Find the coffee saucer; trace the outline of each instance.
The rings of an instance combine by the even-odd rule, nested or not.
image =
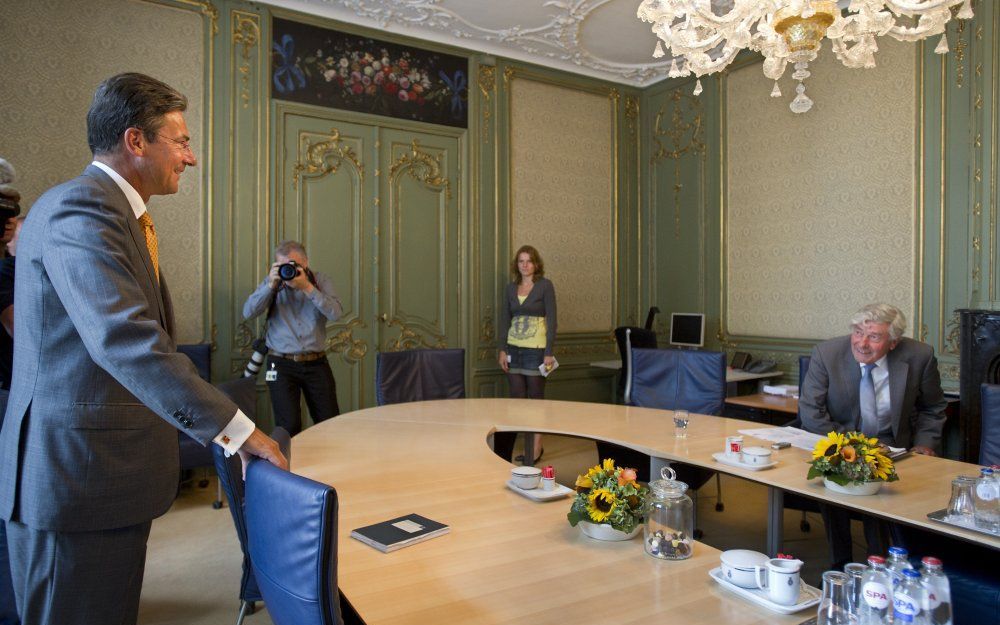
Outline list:
[[[784,614],[792,614],[817,605],[822,597],[819,589],[800,581],[800,591],[797,604],[791,605],[784,605],[773,602],[769,599],[765,590],[742,588],[726,580],[722,573],[722,567],[717,567],[709,571],[709,575],[722,587],[752,602],[762,606],[770,610]]]
[[[778,461],[772,461],[762,464],[752,464],[741,462],[738,457],[733,458],[722,452],[712,453],[712,457],[718,462],[728,465],[753,471],[757,471],[767,469],[777,465]]]
[[[514,484],[512,480],[506,480],[506,486],[512,491],[534,501],[549,501],[563,498],[575,492],[574,490],[565,486],[555,483],[553,490],[543,490],[540,486],[534,489],[522,489]]]

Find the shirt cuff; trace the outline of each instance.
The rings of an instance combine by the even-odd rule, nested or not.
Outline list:
[[[245,415],[242,411],[238,409],[234,417],[227,425],[212,441],[224,449],[226,457],[233,456],[250,436],[256,428],[255,423]]]

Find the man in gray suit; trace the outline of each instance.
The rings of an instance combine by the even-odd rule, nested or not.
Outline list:
[[[860,431],[890,446],[911,448],[916,453],[935,455],[939,452],[946,407],[933,348],[926,344],[903,336],[906,329],[906,318],[898,308],[884,304],[871,304],[858,311],[851,320],[852,334],[820,343],[813,348],[808,369],[800,391],[799,412],[803,428],[814,433]],[[849,515],[843,508],[821,505],[835,569],[852,560],[852,546]],[[872,518],[865,518],[865,531],[871,553],[882,553],[879,525]]]
[[[258,430],[233,402],[199,377],[188,357],[175,352],[173,310],[159,262],[157,239],[146,205],[152,195],[176,193],[183,169],[196,165],[184,117],[186,98],[164,83],[140,74],[119,74],[100,84],[87,116],[88,141],[95,158],[79,177],[49,190],[33,206],[20,234],[16,274],[14,375],[5,423],[0,438],[0,516],[7,521],[15,592],[22,622],[34,625],[128,625],[136,622],[150,520],[166,512],[175,497],[179,470],[176,428],[205,445],[214,443],[245,458],[254,454],[286,469],[288,465],[275,442]]]

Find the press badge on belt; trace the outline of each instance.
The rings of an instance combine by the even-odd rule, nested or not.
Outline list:
[[[275,368],[275,364],[271,362],[270,369],[266,371],[265,376],[265,382],[271,382],[276,381],[278,377],[278,373]]]

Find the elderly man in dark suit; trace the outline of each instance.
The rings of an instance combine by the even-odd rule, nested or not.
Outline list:
[[[799,408],[803,428],[814,433],[860,431],[890,446],[912,448],[913,452],[931,455],[939,453],[946,405],[940,383],[940,377],[933,348],[926,344],[903,336],[906,329],[906,318],[898,308],[884,304],[871,304],[858,311],[851,320],[852,334],[820,343],[813,349],[807,373],[800,391]],[[835,569],[852,560],[852,544],[848,514],[843,508],[821,505]],[[870,552],[880,553],[882,549],[878,524],[872,519],[865,519],[865,530]]]
[[[174,497],[179,473],[176,427],[202,444],[219,444],[229,452],[259,456],[287,469],[277,444],[257,429],[232,401],[199,377],[192,363],[175,349],[172,305],[159,262],[156,235],[146,204],[152,195],[176,193],[182,171],[196,164],[184,118],[186,98],[164,83],[142,74],[119,74],[100,84],[87,116],[88,141],[95,158],[81,176],[47,191],[33,206],[20,234],[16,272],[14,373],[6,418],[0,439],[0,517],[6,519],[15,592],[22,622],[34,625],[126,625],[136,622],[150,521],[168,510]]]

